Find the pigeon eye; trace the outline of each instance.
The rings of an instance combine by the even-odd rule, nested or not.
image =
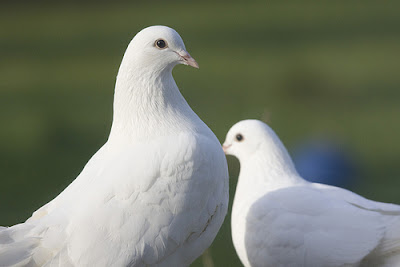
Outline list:
[[[163,49],[167,47],[167,45],[166,41],[162,39],[159,39],[155,41],[155,46],[160,49]]]
[[[236,136],[236,140],[240,142],[243,140],[243,136],[241,134],[237,134]]]

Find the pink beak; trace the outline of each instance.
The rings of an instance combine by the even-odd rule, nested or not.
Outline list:
[[[226,144],[222,145],[222,148],[225,154],[227,154],[227,151],[231,145],[224,145]]]
[[[195,68],[199,68],[199,66],[195,59],[191,57],[189,53],[185,51],[183,51],[177,54],[182,58],[182,62],[183,64],[191,66]]]

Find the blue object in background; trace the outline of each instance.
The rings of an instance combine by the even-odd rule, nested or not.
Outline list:
[[[293,157],[294,163],[300,175],[308,181],[332,185],[349,189],[353,187],[356,182],[356,169],[355,162],[348,151],[342,146],[330,140],[316,139],[303,143],[294,150]]]

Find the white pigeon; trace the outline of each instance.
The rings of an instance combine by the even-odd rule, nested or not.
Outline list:
[[[153,26],[142,30],[133,39],[126,50],[117,76],[114,100],[114,116],[109,140],[90,160],[81,173],[60,195],[38,210],[24,223],[0,230],[0,266],[188,266],[211,244],[224,220],[228,204],[228,173],[226,159],[219,142],[213,133],[192,110],[181,94],[172,76],[172,70],[175,65],[182,64],[198,67],[196,61],[189,55],[179,34],[173,29],[163,26]]]
[[[275,133],[264,123],[257,120],[244,120],[234,125],[227,134],[223,148],[226,154],[237,156],[241,167],[232,210],[232,237],[235,248],[244,266],[298,266],[315,267],[346,266],[400,266],[400,206],[372,201],[364,198],[350,191],[332,186],[308,182],[299,176],[287,151]]]

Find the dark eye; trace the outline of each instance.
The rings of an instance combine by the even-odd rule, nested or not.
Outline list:
[[[236,136],[236,140],[240,142],[241,141],[243,140],[243,136],[241,134],[237,134]]]
[[[159,39],[155,41],[155,44],[157,48],[162,49],[166,48],[167,46],[166,41],[162,39]]]

